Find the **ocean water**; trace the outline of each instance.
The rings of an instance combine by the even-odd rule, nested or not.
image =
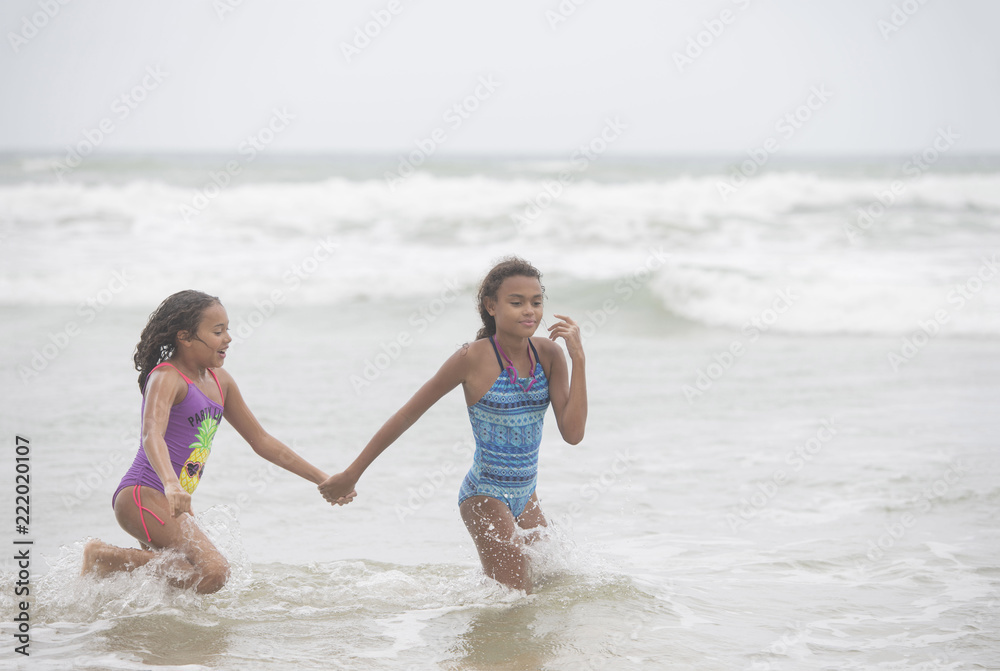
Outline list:
[[[602,159],[586,166],[549,158],[443,160],[389,185],[398,157],[264,157],[228,175],[226,157],[91,157],[67,174],[57,175],[50,156],[5,156],[0,161],[0,356],[5,518],[0,666],[21,669],[880,669],[1000,669],[1000,457],[997,449],[1000,391],[1000,160],[946,157],[914,176],[909,157],[785,161],[737,185],[733,164],[705,159]],[[514,593],[485,578],[456,508],[457,490],[471,460],[472,440],[460,392],[447,395],[369,469],[351,506],[330,508],[311,485],[264,462],[224,423],[193,504],[199,521],[231,561],[233,578],[219,594],[201,596],[170,588],[149,569],[104,580],[78,577],[83,544],[90,538],[132,545],[114,521],[109,499],[137,446],[140,399],[130,358],[146,317],[165,296],[184,287],[209,291],[226,304],[235,338],[226,364],[264,427],[330,473],[347,465],[374,432],[478,327],[473,301],[477,282],[494,260],[510,252],[526,256],[544,272],[547,315],[570,314],[584,329],[590,409],[586,439],[577,447],[562,443],[551,415],[542,445],[538,492],[552,532],[532,550],[537,593]],[[30,658],[16,654],[14,543],[31,539]],[[14,482],[17,435],[30,438],[30,533],[15,532]]]

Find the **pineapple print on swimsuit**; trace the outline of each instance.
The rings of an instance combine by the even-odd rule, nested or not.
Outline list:
[[[183,465],[179,477],[181,487],[190,494],[194,492],[204,471],[205,465],[211,451],[211,444],[218,427],[218,422],[213,418],[209,417],[202,421],[198,428],[197,440],[188,447],[192,450],[191,455]]]
[[[191,495],[196,489],[204,472],[205,465],[212,448],[212,442],[224,414],[224,395],[221,383],[212,369],[207,369],[218,388],[221,403],[209,397],[190,379],[169,362],[163,362],[152,370],[165,366],[173,367],[189,387],[183,400],[171,408],[170,415],[163,437],[168,450],[171,466],[182,488]],[[142,506],[140,490],[145,487],[164,493],[164,485],[159,476],[150,464],[141,442],[132,465],[122,479],[112,498],[112,506],[122,489],[132,487],[131,493],[140,511],[140,516],[147,540],[152,541],[143,514],[150,511]],[[140,416],[144,416],[146,398],[144,394]]]

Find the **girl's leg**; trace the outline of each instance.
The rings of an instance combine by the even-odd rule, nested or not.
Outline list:
[[[462,502],[460,508],[463,520],[475,542],[484,570],[490,577],[511,588],[523,590],[530,593],[532,587],[528,570],[528,561],[523,552],[523,541],[516,533],[517,523],[506,504],[497,499],[484,496],[474,496]]]
[[[536,494],[533,492],[522,514],[516,518],[517,525],[524,530],[534,530],[543,527],[547,527],[547,521],[540,507]],[[537,531],[526,535],[525,542],[531,544],[540,537]]]
[[[170,516],[165,496],[160,492],[147,487],[141,487],[141,501],[145,512],[141,513],[134,499],[131,488],[122,489],[115,501],[115,514],[122,528],[137,539],[143,547],[174,550],[182,555],[164,564],[163,570],[172,584],[185,588],[193,588],[200,593],[214,593],[224,586],[229,574],[229,564],[187,512],[176,518]],[[154,550],[115,547],[97,540],[88,543],[85,547],[83,573],[92,572],[103,575],[118,571],[130,571],[147,563],[160,554]]]
[[[155,556],[151,551],[132,548],[122,548],[110,545],[94,538],[85,545],[83,556],[83,566],[81,574],[94,573],[101,576],[107,575],[118,571],[128,571],[143,565]]]

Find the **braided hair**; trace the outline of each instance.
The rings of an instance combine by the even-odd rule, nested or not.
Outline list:
[[[489,337],[496,334],[496,320],[487,310],[486,303],[488,298],[496,301],[499,288],[505,279],[516,276],[522,276],[541,280],[541,273],[532,265],[524,259],[514,256],[509,256],[504,258],[489,271],[480,285],[477,297],[477,305],[483,324],[476,337],[477,340]],[[544,295],[544,286],[541,287]]]
[[[196,290],[184,290],[167,297],[150,316],[146,325],[142,332],[134,354],[134,364],[139,373],[138,382],[140,391],[144,392],[148,376],[154,367],[172,356],[176,349],[176,338],[179,331],[195,333],[205,310],[216,304],[221,304],[218,298]]]

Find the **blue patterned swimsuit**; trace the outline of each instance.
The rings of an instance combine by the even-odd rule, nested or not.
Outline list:
[[[534,381],[526,392],[520,384],[532,378],[519,378],[517,385],[510,379],[491,336],[490,341],[502,370],[491,387],[476,404],[468,408],[476,445],[473,465],[463,481],[459,495],[459,503],[473,496],[488,496],[504,502],[510,509],[515,518],[521,515],[535,490],[537,476],[538,454],[545,412],[549,405],[549,392],[547,379],[539,361],[534,345],[529,341],[535,360],[533,372]]]

